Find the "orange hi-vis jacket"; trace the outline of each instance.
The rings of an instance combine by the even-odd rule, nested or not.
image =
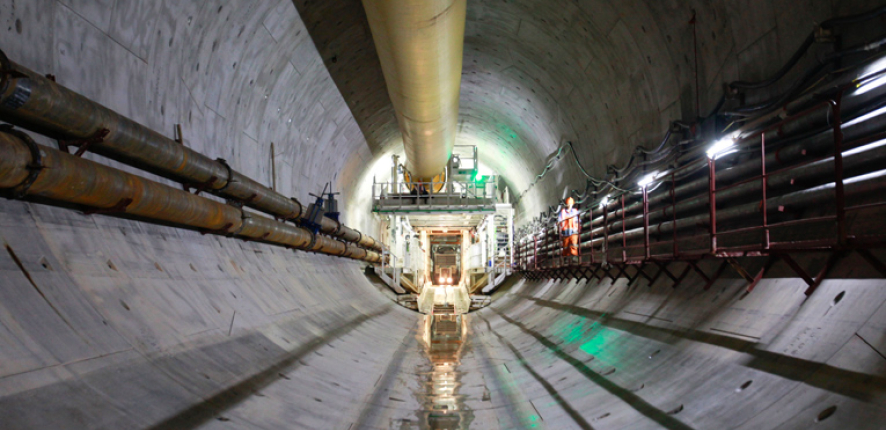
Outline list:
[[[574,208],[570,210],[563,207],[559,213],[558,216],[559,227],[561,236],[569,236],[578,234],[579,224],[579,211]]]

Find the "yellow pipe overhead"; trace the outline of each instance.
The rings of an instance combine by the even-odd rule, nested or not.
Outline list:
[[[452,153],[457,129],[458,109],[463,52],[466,0],[362,0],[386,81],[388,92],[393,104],[404,143],[408,169],[416,180],[427,181],[443,172]]]

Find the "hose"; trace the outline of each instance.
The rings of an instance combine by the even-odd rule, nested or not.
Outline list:
[[[782,78],[798,63],[815,41],[815,31],[812,31],[788,61],[772,76],[764,80],[756,82],[739,81],[735,81],[729,84],[729,87],[736,89],[757,89],[766,87],[773,84]],[[839,26],[843,26],[868,21],[886,13],[886,7],[882,7],[870,11],[845,17],[835,18],[829,19],[819,26],[824,29],[831,29]]]

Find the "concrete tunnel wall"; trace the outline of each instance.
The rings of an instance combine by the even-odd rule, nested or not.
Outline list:
[[[429,365],[417,345],[417,315],[395,305],[366,280],[358,263],[136,222],[5,200],[0,207],[0,381],[1,428],[366,428],[417,427],[415,394]],[[462,393],[478,428],[882,428],[886,366],[886,289],[856,256],[852,258],[804,302],[804,284],[777,268],[746,297],[741,280],[725,278],[705,292],[696,279],[673,291],[664,279],[649,289],[644,283],[518,282],[489,309],[470,316],[471,337],[462,359]],[[0,46],[11,58],[162,132],[183,123],[186,144],[211,156],[226,158],[240,171],[271,185],[270,142],[274,142],[278,190],[304,201],[333,175],[350,203],[364,167],[386,155],[390,143],[377,141],[333,67],[314,20],[298,18],[308,5],[296,2],[171,2],[0,1],[0,18],[7,27]],[[470,1],[465,73],[486,71],[463,81],[464,141],[502,142],[509,127],[517,141],[490,144],[482,150],[502,153],[498,167],[518,189],[543,167],[543,160],[576,124],[596,124],[588,133],[607,138],[598,142],[577,137],[589,167],[599,173],[607,163],[622,161],[633,145],[657,139],[667,122],[685,113],[687,76],[685,30],[667,55],[655,47],[683,22],[687,5],[630,2],[586,4],[583,15],[565,5],[548,9],[521,3],[490,4]],[[715,42],[699,29],[704,84],[711,89],[732,77],[754,78],[777,68],[815,21],[864,9],[876,2],[815,2],[812,7],[763,1],[734,9],[723,2],[693,2],[700,16],[716,16]],[[653,101],[618,94],[619,88],[643,89],[620,73],[603,72],[598,84],[537,55],[548,46],[577,46],[595,40],[606,53],[592,62],[633,70],[634,79],[665,79],[651,87],[664,94]],[[533,21],[567,13],[590,17],[611,40],[635,40],[636,50],[665,56],[646,65],[605,39],[561,40]],[[520,205],[528,218],[581,181],[573,165],[565,163]],[[349,225],[371,233],[374,224],[361,203],[345,209]],[[603,88],[615,89],[613,112],[592,115]],[[515,104],[525,96],[534,98],[544,82],[562,84],[539,103]],[[654,74],[661,64],[681,64],[672,81]],[[489,14],[510,15],[518,28],[489,24]],[[497,47],[507,47],[508,65],[497,64]],[[834,415],[817,424],[814,419],[833,405]],[[764,39],[785,38],[775,52]],[[738,33],[743,22],[767,23]],[[638,127],[612,125],[625,117]],[[704,93],[703,103],[712,104],[717,94]],[[135,171],[89,154],[92,159]],[[359,40],[360,32],[338,32]]]

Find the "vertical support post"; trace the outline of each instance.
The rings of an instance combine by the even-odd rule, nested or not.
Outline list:
[[[676,172],[672,171],[671,176],[671,189],[670,191],[672,203],[672,220],[673,224],[672,233],[672,257],[675,259],[679,258],[678,246],[677,237],[677,221],[676,210],[675,173]]]
[[[846,242],[845,207],[844,175],[843,168],[842,148],[843,140],[841,112],[842,92],[840,92],[832,102],[833,115],[834,155],[834,162],[836,208],[836,219],[838,236],[837,241],[838,246],[843,246]]]
[[[609,239],[608,220],[608,204],[603,205],[603,220],[604,240],[602,248],[602,252],[603,258],[601,262],[602,263],[608,262]]]
[[[649,260],[651,255],[649,235],[648,205],[648,196],[647,189],[644,185],[642,192],[643,204],[644,235],[645,260]]]
[[[761,165],[762,197],[761,206],[762,210],[763,244],[763,249],[767,251],[770,247],[770,234],[768,226],[768,212],[767,199],[768,177],[766,167],[765,135],[766,133],[761,133]]]
[[[396,256],[392,256],[392,260],[393,277],[394,285],[397,287],[401,286],[400,285],[400,272],[397,267],[396,260]]]
[[[175,124],[174,127],[174,141],[180,145],[184,145],[182,129],[181,124]]]
[[[581,249],[582,249],[581,241],[582,227],[583,224],[582,219],[581,212],[580,210],[577,216],[578,230],[577,228],[578,234],[576,244],[577,248],[578,258],[578,265],[580,266],[582,263],[582,253]]]
[[[716,255],[717,251],[716,220],[716,200],[715,159],[710,156],[708,160],[709,168],[709,217],[710,243],[711,253]],[[673,228],[676,229],[676,224]]]
[[[591,265],[595,264],[595,256],[593,244],[594,238],[594,229],[593,222],[594,218],[593,211],[593,207],[591,207],[588,212],[589,218],[589,242],[588,240],[590,256],[589,263]]]
[[[555,226],[557,245],[553,248],[558,249],[558,255],[554,256],[553,260],[557,262],[556,265],[558,267],[563,267],[563,262],[564,246],[563,233],[560,229],[560,223],[555,220]]]
[[[623,263],[627,261],[627,255],[626,236],[625,213],[625,196],[623,193],[621,196],[621,205],[622,227],[622,261]]]
[[[277,178],[276,174],[275,151],[275,147],[274,142],[270,143],[271,167],[271,176],[272,182],[271,180],[272,187],[271,185],[272,190],[277,191],[276,182],[276,178]]]
[[[513,209],[509,209],[507,212],[507,220],[506,225],[507,231],[509,260],[508,265],[509,268],[513,267],[514,263],[514,238],[513,213]]]

